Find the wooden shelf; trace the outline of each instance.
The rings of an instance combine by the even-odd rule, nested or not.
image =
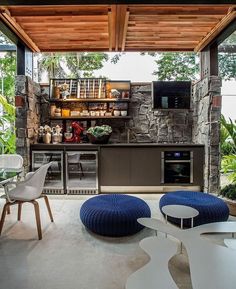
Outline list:
[[[89,119],[125,119],[123,120],[127,119],[131,119],[131,116],[78,116],[72,117],[73,116],[69,117],[50,117],[51,120],[72,120]]]
[[[114,99],[108,98],[83,98],[73,98],[69,99],[64,99],[66,100],[60,99],[49,99],[50,102],[56,103],[60,103],[77,102],[130,102],[130,99],[122,99],[112,98]]]

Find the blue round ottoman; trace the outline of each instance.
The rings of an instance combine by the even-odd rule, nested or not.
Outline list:
[[[118,237],[130,235],[134,234],[140,231],[144,227],[138,223],[137,219],[141,217],[150,217],[151,215],[150,209],[148,205],[143,200],[136,197],[132,196],[117,194],[113,194],[111,195],[101,195],[91,198],[84,202],[81,208],[80,213],[80,217],[82,222],[86,228],[95,233],[100,235],[114,237]]]
[[[162,211],[162,207],[168,205],[184,205],[192,207],[199,211],[199,215],[194,218],[194,227],[202,224],[222,221],[226,221],[229,216],[229,210],[227,206],[224,201],[212,195],[205,193],[201,192],[185,191],[176,191],[174,192],[168,193],[161,197],[159,205],[161,211],[164,216],[164,214]],[[176,218],[168,217],[168,221],[180,226],[180,219]],[[191,227],[191,220],[187,219],[188,220],[184,220],[184,227]]]

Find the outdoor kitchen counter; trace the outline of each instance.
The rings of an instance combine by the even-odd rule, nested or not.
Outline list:
[[[70,153],[86,154],[90,151],[97,154],[98,172],[97,176],[99,185],[98,191],[103,193],[116,192],[140,192],[162,192],[166,190],[180,189],[184,187],[188,189],[197,190],[201,190],[203,186],[204,150],[204,145],[199,144],[175,143],[127,143],[105,144],[97,144],[83,143],[79,144],[71,143],[62,143],[60,144],[37,144],[31,145],[31,156],[36,153],[48,153],[49,151],[55,154],[60,153],[65,156]],[[67,170],[67,164],[65,164],[64,170]],[[65,162],[68,159],[65,157]]]
[[[37,149],[35,150],[48,149],[67,149],[71,150],[71,149],[75,150],[86,149],[93,149],[91,150],[97,149],[101,147],[169,147],[173,148],[178,147],[203,147],[205,146],[201,144],[185,143],[117,143],[101,144],[81,143],[69,143],[49,144],[40,143],[38,144],[32,144],[31,147],[32,150]]]

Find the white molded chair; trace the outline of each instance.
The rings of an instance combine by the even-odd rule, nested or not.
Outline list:
[[[0,155],[0,169],[3,169],[18,172],[22,172],[23,168],[23,159],[21,155],[15,154],[4,154]]]
[[[37,171],[28,173],[25,180],[21,182],[15,183],[16,187],[10,190],[6,189],[6,196],[7,200],[4,206],[1,218],[0,225],[0,236],[2,231],[2,230],[7,210],[12,205],[18,204],[18,222],[21,218],[21,214],[22,204],[26,202],[30,202],[34,205],[35,213],[38,235],[39,240],[42,239],[41,225],[39,207],[38,203],[36,199],[43,197],[45,201],[51,221],[53,223],[53,218],[50,207],[47,195],[42,195],[43,188],[48,168],[51,166],[52,162],[49,163],[44,165],[42,165]]]
[[[23,159],[21,155],[17,154],[1,154],[0,157],[0,170],[3,169],[6,171],[14,172],[18,173],[17,179],[20,180],[21,175],[24,175],[23,163]],[[8,208],[7,213],[10,214],[10,208]]]

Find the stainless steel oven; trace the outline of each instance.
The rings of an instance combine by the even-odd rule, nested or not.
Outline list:
[[[189,184],[193,183],[193,152],[191,151],[163,151],[161,154],[161,181],[162,183],[173,184]]]

